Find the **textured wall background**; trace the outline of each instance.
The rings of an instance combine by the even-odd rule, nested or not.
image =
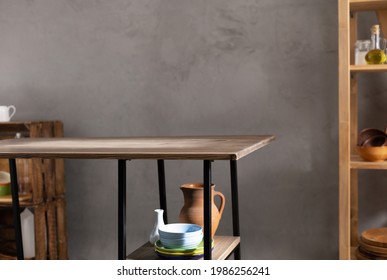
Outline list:
[[[272,144],[239,162],[241,232],[243,259],[334,259],[338,256],[337,88],[337,0],[119,0],[106,1],[96,0],[0,0],[0,104],[14,104],[18,109],[15,120],[59,119],[65,123],[65,136],[119,136],[229,134],[274,134],[278,139]],[[69,250],[71,259],[115,259],[117,254],[116,189],[116,161],[85,161],[66,160],[66,177],[68,212]],[[153,209],[158,207],[156,162],[151,161],[128,162],[128,252],[145,242],[153,226]],[[166,165],[170,222],[176,222],[183,200],[179,185],[202,180],[202,162],[168,161]],[[230,202],[228,163],[214,162],[213,178],[217,190],[223,191]],[[219,230],[220,235],[232,233],[230,205],[228,203]],[[386,212],[379,212],[379,218],[385,220]]]

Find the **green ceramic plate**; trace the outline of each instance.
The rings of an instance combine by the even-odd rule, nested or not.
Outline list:
[[[161,243],[159,239],[155,244],[155,251],[166,255],[175,256],[190,256],[203,254],[204,250],[204,241],[203,241],[199,244],[197,248],[193,249],[176,248],[170,249],[172,248],[165,248]],[[212,249],[214,246],[214,240],[212,240]]]
[[[0,187],[0,196],[5,196],[11,194],[11,189],[9,184],[5,185],[1,184]]]

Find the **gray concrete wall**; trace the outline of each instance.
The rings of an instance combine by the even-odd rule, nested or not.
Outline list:
[[[46,120],[59,119],[65,123],[65,136],[119,136],[237,134],[274,134],[278,138],[273,144],[239,161],[241,233],[243,259],[334,259],[338,257],[337,64],[337,0],[122,0],[105,1],[97,0],[0,0],[0,104],[14,104],[17,108],[16,120]],[[71,259],[113,259],[117,257],[116,186],[117,165],[115,161],[66,160],[69,249]],[[152,161],[133,161],[128,164],[128,252],[145,242],[152,228],[154,219],[153,209],[158,208],[156,163]],[[170,222],[176,222],[184,199],[179,187],[182,183],[202,181],[202,162],[170,161],[166,163]],[[213,178],[217,190],[224,192],[228,200],[219,230],[219,234],[230,234],[232,229],[230,205],[229,168],[226,162],[214,162]],[[387,214],[379,210],[379,223]]]

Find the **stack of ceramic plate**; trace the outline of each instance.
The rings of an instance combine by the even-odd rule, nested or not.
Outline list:
[[[204,252],[203,243],[203,236],[202,227],[198,225],[194,224],[184,223],[175,223],[161,226],[158,231],[160,239],[155,245],[155,250],[157,254],[161,257],[171,259],[194,259],[201,258]]]
[[[158,256],[165,259],[174,260],[174,259],[179,260],[188,260],[199,259],[203,257],[204,253],[204,248],[203,241],[194,249],[172,248],[168,248],[164,247],[160,241],[159,239],[155,244],[155,251]],[[212,241],[212,250],[214,247],[214,241]]]
[[[374,229],[369,229],[362,232],[359,242],[359,246],[357,250],[356,255],[358,259],[369,260],[387,260],[387,228],[372,228]]]
[[[10,177],[10,173],[2,171],[0,171],[0,196],[4,196],[12,194],[11,193],[11,189],[10,184],[11,180]]]

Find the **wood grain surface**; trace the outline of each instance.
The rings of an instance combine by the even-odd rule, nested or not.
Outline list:
[[[387,227],[382,227],[384,228],[374,228],[363,231],[361,235],[361,241],[372,246],[376,246],[380,247],[387,248]]]
[[[371,245],[364,242],[363,241],[361,238],[359,241],[359,246],[363,249],[369,252],[369,253],[376,254],[382,254],[379,256],[387,256],[387,248],[378,246]]]
[[[200,136],[178,137],[143,137],[121,138],[35,138],[9,139],[0,141],[0,158],[67,158],[90,159],[188,159],[215,160],[237,160],[265,146],[276,138],[273,136],[259,136],[250,135],[246,136]]]
[[[349,0],[350,6],[351,11],[367,11],[383,9],[387,9],[387,1],[385,0]]]

